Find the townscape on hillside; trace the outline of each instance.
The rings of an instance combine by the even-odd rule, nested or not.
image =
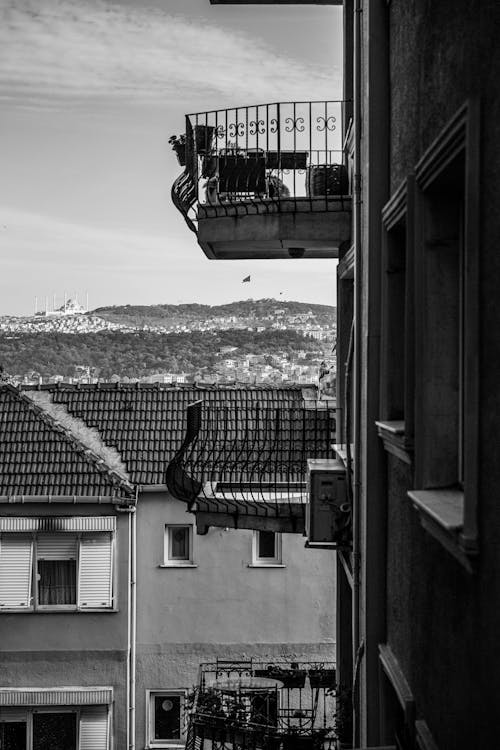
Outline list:
[[[248,300],[214,307],[199,304],[105,307],[89,311],[69,300],[63,307],[41,312],[29,317],[4,316],[0,318],[0,362],[15,383],[30,384],[62,382],[89,383],[108,381],[175,383],[219,383],[236,382],[256,384],[318,383],[327,395],[335,395],[335,361],[336,309],[329,306],[271,300]]]

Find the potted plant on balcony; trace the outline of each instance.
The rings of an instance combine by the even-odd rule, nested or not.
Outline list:
[[[336,685],[336,672],[335,668],[315,668],[308,671],[310,684],[312,688],[334,688]]]
[[[348,175],[346,167],[342,164],[333,164],[327,165],[318,165],[307,167],[306,185],[306,192],[309,197],[334,196],[347,196],[349,192]]]
[[[172,148],[175,152],[179,163],[182,167],[186,165],[186,137],[184,133],[180,135],[172,135],[169,139],[169,144],[171,144]]]

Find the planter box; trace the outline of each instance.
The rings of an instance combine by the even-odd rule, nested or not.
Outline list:
[[[336,669],[319,669],[317,670],[309,670],[309,680],[312,688],[334,688],[336,685]]]
[[[266,677],[278,680],[282,682],[285,688],[303,688],[305,684],[306,672],[305,670],[293,669],[282,669],[274,668],[276,669],[260,670],[255,670],[255,676]]]

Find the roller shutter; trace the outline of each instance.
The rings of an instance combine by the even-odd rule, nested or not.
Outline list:
[[[0,541],[0,607],[30,607],[31,599],[32,561],[32,540],[25,537],[3,535]]]
[[[73,534],[40,534],[37,538],[37,558],[47,560],[68,560],[77,558],[77,537]]]
[[[79,578],[79,606],[83,608],[108,608],[112,606],[112,538],[109,534],[83,536],[80,543]]]
[[[80,717],[79,750],[108,750],[108,713],[106,707],[100,706],[82,710]]]

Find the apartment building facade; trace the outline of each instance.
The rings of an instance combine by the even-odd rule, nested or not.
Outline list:
[[[26,540],[26,559],[33,554],[34,576],[44,575],[43,566],[60,566],[61,597],[72,601],[47,607],[41,603],[40,582],[31,584],[31,604],[21,611],[0,610],[2,644],[0,697],[5,694],[0,726],[8,738],[27,734],[27,748],[45,748],[35,716],[48,705],[59,728],[63,750],[107,750],[120,747],[153,748],[183,747],[185,743],[184,707],[186,698],[198,680],[200,663],[222,660],[268,663],[284,661],[333,662],[335,649],[334,560],[304,549],[304,539],[294,534],[220,528],[199,535],[195,516],[167,490],[165,470],[182,443],[186,427],[186,406],[194,401],[209,403],[214,410],[236,409],[243,421],[249,404],[268,410],[301,411],[314,395],[315,388],[290,387],[153,385],[115,384],[30,386],[22,393],[7,385],[6,396],[47,427],[47,434],[33,429],[33,441],[23,444],[24,415],[2,404],[2,443],[9,447],[12,482],[5,490],[0,521],[0,584],[18,559],[7,552],[10,537]],[[82,544],[98,542],[101,534],[112,540],[113,600],[105,607],[90,610],[83,600]],[[107,505],[103,492],[90,493],[85,503],[76,500],[85,467],[53,449],[52,431],[84,456],[91,446],[102,453],[94,460],[106,477],[116,464],[129,502],[120,497]],[[87,713],[91,720],[107,717],[106,734],[93,734],[82,725]],[[78,577],[72,591],[64,591],[65,567]],[[45,487],[47,473],[57,472],[62,484]],[[333,604],[327,614],[319,609],[325,598]],[[61,724],[71,713],[72,729]],[[38,542],[38,528],[48,535]]]
[[[105,750],[126,745],[127,698],[130,646],[127,608],[129,577],[129,518],[135,507],[135,491],[125,474],[108,466],[100,455],[82,442],[33,401],[8,384],[0,387],[1,410],[0,571],[0,747],[12,750],[61,750]]]

